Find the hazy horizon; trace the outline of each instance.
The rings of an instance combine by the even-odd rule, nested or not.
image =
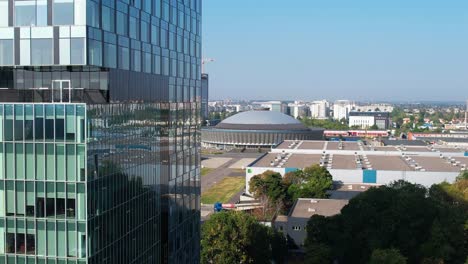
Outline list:
[[[283,100],[347,99],[359,101],[464,101],[468,96],[468,2],[461,0],[438,1],[434,0],[419,0],[409,1],[401,0],[383,1],[359,0],[353,1],[337,0],[333,1],[299,0],[287,3],[277,0],[242,0],[232,1],[204,0],[204,18],[203,31],[204,37],[203,56],[217,60],[206,65],[206,71],[210,76],[210,98],[252,99],[265,100],[276,98]]]

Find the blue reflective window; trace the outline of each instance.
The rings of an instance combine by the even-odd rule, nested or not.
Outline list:
[[[85,63],[85,39],[83,38],[72,38],[70,42],[71,52],[71,64],[78,65],[86,64]]]
[[[15,25],[18,26],[31,26],[36,24],[36,2],[33,0],[29,0],[21,1],[17,0],[16,2],[15,0]]]
[[[129,49],[124,47],[119,47],[118,56],[118,61],[119,67],[120,69],[129,70],[130,66],[129,57]]]
[[[53,40],[51,39],[32,39],[31,42],[31,61],[32,65],[52,65],[53,63]]]
[[[115,10],[105,6],[102,6],[102,28],[105,30],[110,32],[114,32],[115,30]]]
[[[54,0],[53,5],[53,24],[56,25],[73,25],[74,23],[74,1],[72,0]]]
[[[13,57],[13,40],[4,40],[0,39],[0,65],[12,65],[14,64]]]
[[[126,14],[119,12],[117,12],[117,33],[120,35],[128,35],[128,17]]]
[[[36,25],[39,26],[46,26],[47,24],[47,0],[37,0],[36,19]]]

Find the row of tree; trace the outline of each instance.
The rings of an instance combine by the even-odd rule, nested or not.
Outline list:
[[[300,119],[300,120],[305,126],[310,127],[318,127],[326,129],[337,130],[348,130],[349,128],[347,120],[343,118],[342,120],[326,119],[317,119],[305,117]]]
[[[429,189],[403,181],[396,182],[389,186],[382,186],[378,188],[372,188],[352,199],[347,206],[342,209],[341,214],[331,217],[313,216],[308,223],[307,227],[306,252],[306,263],[332,263],[336,261],[340,263],[393,263],[397,264],[410,263],[423,263],[427,264],[438,263],[467,263],[468,243],[468,174],[464,173],[454,184],[445,183],[434,185]]]
[[[332,176],[327,169],[317,165],[313,165],[304,169],[288,173],[283,177],[279,173],[271,171],[266,171],[263,173],[252,177],[249,183],[249,190],[255,198],[259,200],[263,207],[259,215],[257,214],[259,220],[271,221],[274,217],[280,213],[287,214],[294,203],[299,198],[328,198],[327,190],[330,190],[333,184]]]

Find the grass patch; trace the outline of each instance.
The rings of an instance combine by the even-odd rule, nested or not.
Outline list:
[[[201,176],[204,176],[208,174],[213,171],[213,168],[205,168],[207,167],[201,169]]]
[[[201,199],[202,204],[213,204],[216,202],[227,203],[233,196],[244,188],[245,184],[245,177],[226,177],[220,182],[211,187],[211,188],[202,194]]]
[[[224,154],[224,152],[215,150],[201,150],[201,154],[204,155],[220,155]]]

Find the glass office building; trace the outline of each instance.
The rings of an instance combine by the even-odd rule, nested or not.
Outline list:
[[[209,75],[204,73],[202,73],[201,80],[201,111],[202,125],[207,125],[205,124],[209,117],[209,105],[208,107],[209,99]]]
[[[200,232],[200,179],[199,168],[201,88],[200,58],[201,36],[201,0],[0,0],[0,263],[30,264],[139,263],[198,263]]]

